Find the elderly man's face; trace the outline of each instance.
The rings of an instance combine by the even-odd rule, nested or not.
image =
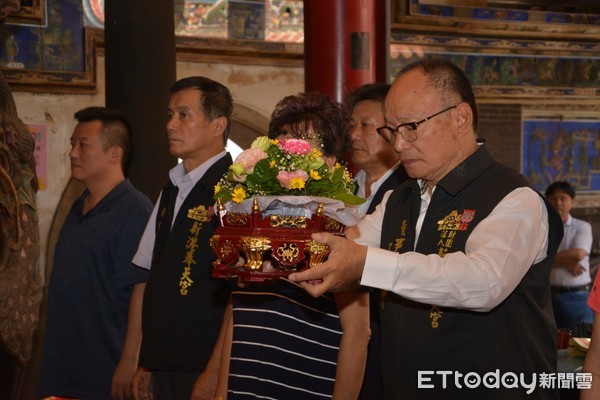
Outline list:
[[[436,185],[444,176],[458,165],[466,157],[463,142],[458,134],[454,116],[457,109],[453,108],[418,125],[417,132],[417,139],[409,143],[397,134],[393,145],[398,153],[400,151],[402,164],[411,178],[424,179],[432,186]],[[426,78],[419,68],[404,74],[395,81],[386,98],[384,112],[387,126],[395,127],[403,123],[419,121],[448,107],[459,103],[459,99],[445,99],[433,89],[426,86]]]

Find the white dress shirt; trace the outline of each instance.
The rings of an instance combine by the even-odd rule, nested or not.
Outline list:
[[[577,248],[587,251],[587,255],[578,263],[585,269],[583,273],[577,276],[573,276],[568,269],[561,267],[553,268],[550,277],[550,282],[552,286],[564,286],[569,287],[585,285],[591,283],[589,263],[589,255],[593,241],[592,228],[590,223],[572,217],[570,214],[564,226],[564,235],[557,252]]]
[[[356,196],[360,197],[365,198],[365,202],[357,206],[357,212],[361,217],[366,215],[368,209],[374,196],[377,192],[379,188],[396,169],[400,166],[401,162],[400,161],[388,170],[377,180],[371,184],[369,198],[365,197],[366,191],[366,174],[364,170],[359,170],[356,174],[354,179],[357,186]]]
[[[381,228],[387,202],[391,192],[386,193],[382,202],[371,215],[367,215],[357,226],[359,235],[355,242],[369,246],[361,282],[362,285],[374,287],[393,292],[401,296],[417,302],[484,312],[492,309],[506,299],[521,281],[531,265],[546,258],[548,243],[548,212],[542,198],[530,188],[518,188],[508,194],[487,217],[476,226],[467,240],[464,252],[447,253],[444,258],[434,254],[425,255],[417,252],[398,253],[380,249]],[[431,197],[426,189],[422,197],[420,215],[417,224],[417,240]]]

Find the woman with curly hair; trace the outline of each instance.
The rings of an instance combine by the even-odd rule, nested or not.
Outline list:
[[[370,335],[367,292],[353,291],[326,295],[314,298],[306,293],[300,286],[281,277],[273,283],[253,284],[233,291],[231,301],[232,312],[225,333],[216,398],[239,399],[263,398],[278,399],[358,399],[364,372],[368,341]],[[272,114],[268,136],[273,139],[303,139],[322,152],[327,163],[341,162],[350,146],[346,115],[341,106],[323,94],[312,92],[286,97],[277,104]]]

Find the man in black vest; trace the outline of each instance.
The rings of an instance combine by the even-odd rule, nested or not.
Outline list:
[[[140,366],[134,378],[133,385],[138,399],[189,399],[197,379],[197,389],[214,393],[217,371],[206,368],[216,343],[230,289],[225,281],[211,278],[212,263],[216,258],[209,245],[209,240],[217,226],[213,208],[214,187],[233,161],[225,149],[233,106],[231,94],[224,85],[204,77],[189,77],[178,81],[171,88],[168,109],[167,131],[170,154],[181,159],[181,163],[169,172],[170,180],[163,189],[149,221],[133,261],[134,265],[151,270],[144,292],[142,315],[142,342],[140,354]]]
[[[372,213],[380,202],[387,191],[395,188],[409,178],[400,161],[400,154],[377,133],[377,128],[384,125],[384,102],[391,85],[384,83],[374,83],[360,86],[352,91],[348,96],[345,102],[345,106],[350,117],[349,132],[352,141],[351,162],[359,170],[355,175],[355,181],[357,185],[357,195],[367,200],[357,208],[361,216]],[[370,288],[370,308],[371,338],[369,342],[366,370],[360,395],[360,400],[379,400],[382,396],[382,389],[380,359],[379,355],[381,343],[379,313],[381,290]]]
[[[550,297],[549,274],[563,232],[560,217],[522,175],[494,161],[487,146],[477,139],[477,110],[472,89],[464,73],[452,63],[438,59],[425,59],[405,67],[396,79],[385,100],[386,126],[378,129],[380,135],[394,145],[411,180],[385,195],[380,206],[347,234],[353,241],[327,234],[314,234],[313,239],[331,246],[329,260],[317,268],[291,275],[291,280],[300,281],[312,295],[355,287],[357,283],[390,291],[382,308],[382,368],[384,376],[384,399],[464,399],[469,398],[504,399],[557,399],[556,352],[556,332]],[[322,278],[322,284],[311,285],[308,281]]]

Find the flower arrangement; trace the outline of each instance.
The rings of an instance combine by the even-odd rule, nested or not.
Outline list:
[[[236,159],[227,172],[215,187],[215,199],[225,203],[229,201],[240,203],[249,198],[265,196],[313,196],[329,198],[339,200],[348,205],[360,205],[365,200],[353,194],[356,185],[346,168],[338,163],[331,167],[326,163],[320,150],[311,147],[307,140],[297,139],[274,140],[262,136],[254,140],[250,148],[242,152]]]

